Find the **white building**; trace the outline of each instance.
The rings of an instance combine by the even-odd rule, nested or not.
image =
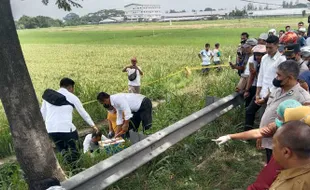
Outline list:
[[[162,14],[161,11],[161,7],[160,5],[144,4],[139,4],[131,3],[133,4],[129,4],[124,7],[125,12],[125,16],[126,16],[128,20],[137,21],[140,19],[142,19],[145,21],[150,21],[154,19],[157,20],[161,19]]]

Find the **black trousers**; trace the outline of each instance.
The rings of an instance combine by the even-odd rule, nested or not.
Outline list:
[[[62,133],[49,133],[49,137],[52,139],[56,146],[58,152],[62,153],[65,157],[65,160],[69,163],[71,163],[77,160],[79,156],[78,149],[78,142],[77,142],[79,138],[77,131],[75,130],[74,132]]]
[[[265,149],[266,153],[266,163],[268,164],[271,159],[273,151],[271,150],[273,149],[266,149],[268,148]]]
[[[142,121],[143,132],[146,130],[150,129],[152,126],[152,103],[150,99],[146,97],[147,98],[144,98],[138,111],[136,112],[132,112],[133,116],[130,120],[129,126],[129,130],[133,129],[132,130],[136,132],[137,132]],[[124,137],[127,138],[129,138],[129,131],[128,131]]]
[[[249,98],[248,96],[245,100],[245,107],[248,107],[250,104],[253,98],[255,97],[256,93],[256,86],[251,86],[251,88],[249,90],[249,95],[250,93]]]
[[[255,96],[254,96],[251,101],[247,108],[246,107],[246,111],[245,122],[244,131],[247,131],[253,129],[254,127],[255,116],[257,112],[261,107],[261,105],[257,105],[255,102]]]
[[[133,129],[134,131],[138,131],[138,129],[142,121],[143,132],[144,131],[150,129],[152,125],[152,103],[150,99],[148,98],[144,98],[141,104],[140,108],[137,112],[133,112],[133,116],[130,120],[130,129]]]

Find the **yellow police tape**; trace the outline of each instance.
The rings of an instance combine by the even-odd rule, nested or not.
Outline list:
[[[180,73],[185,72],[187,78],[188,77],[192,74],[192,71],[205,69],[208,68],[217,68],[224,67],[228,67],[231,65],[211,65],[213,66],[208,66],[192,67],[185,67],[178,71],[171,73],[168,75],[151,82],[147,83],[143,85],[144,87],[149,86],[153,84],[168,78],[170,78],[174,76],[179,74]],[[95,102],[97,102],[97,100],[93,100],[89,101],[82,104],[85,105],[91,104]],[[127,91],[127,88],[126,90],[123,91]]]

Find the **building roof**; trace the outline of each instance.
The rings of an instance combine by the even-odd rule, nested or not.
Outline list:
[[[308,8],[297,8],[295,9],[278,9],[270,10],[252,11],[248,11],[248,15],[251,16],[275,16],[292,15],[302,15],[302,13],[305,9],[307,15],[308,13],[309,15],[310,11]]]
[[[142,4],[130,3],[132,4],[128,4],[123,7],[128,7],[133,5],[142,6]]]
[[[224,16],[225,14],[229,14],[229,11],[225,10],[221,10],[223,11],[208,11],[196,12],[192,12],[176,13],[165,13],[163,16],[166,18],[171,18],[188,17],[199,17],[212,16],[212,15],[214,16],[219,15]]]
[[[124,6],[125,8],[133,5],[140,6],[161,6],[158,4],[142,4],[130,3],[132,4],[128,4]]]

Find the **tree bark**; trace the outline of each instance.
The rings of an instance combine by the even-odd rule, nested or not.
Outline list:
[[[1,0],[0,3],[0,84],[0,96],[10,127],[17,159],[21,167],[25,174],[26,180],[31,190],[42,190],[44,185],[42,181],[52,178],[56,178],[61,181],[65,179],[65,176],[57,160],[50,142],[48,136],[42,116],[40,112],[39,105],[31,79],[28,71],[26,65],[18,37],[13,18],[10,4],[10,0]]]

